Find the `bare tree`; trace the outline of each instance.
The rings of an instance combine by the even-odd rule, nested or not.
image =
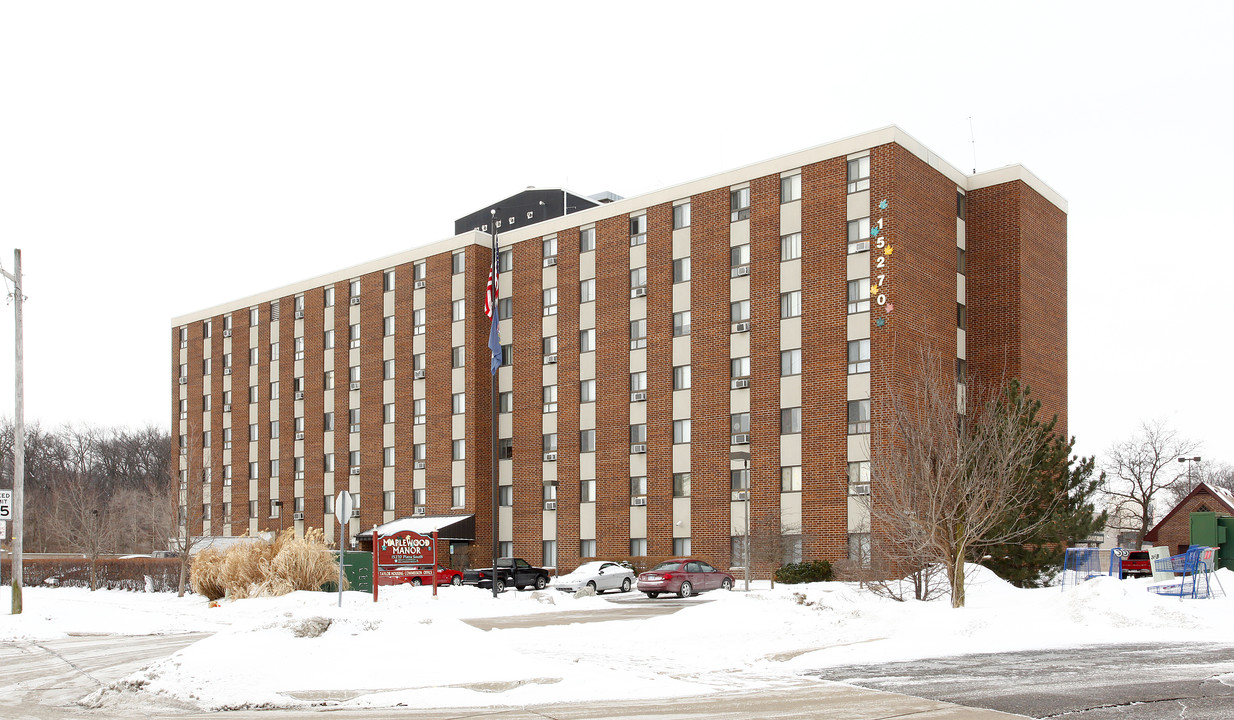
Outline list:
[[[1029,422],[1030,408],[1026,395],[1008,393],[1006,384],[983,386],[971,382],[966,389],[966,415],[959,415],[956,378],[950,363],[923,352],[921,372],[908,393],[887,389],[887,421],[875,425],[871,455],[872,525],[883,542],[878,550],[892,553],[892,559],[913,561],[906,571],[916,571],[933,562],[945,570],[953,608],[965,604],[965,561],[976,546],[1016,541],[1036,528],[1032,523],[1008,528],[1003,522],[1008,515],[1022,515],[1036,495],[1028,491],[1033,476],[1026,471],[1042,438],[1040,428]]]
[[[1234,494],[1234,466],[1228,463],[1208,461],[1203,461],[1194,464],[1190,469],[1190,473],[1185,472],[1170,490],[1171,494],[1170,504],[1175,505],[1197,487],[1202,482],[1210,487],[1224,489]]]
[[[1145,533],[1151,528],[1156,501],[1169,499],[1173,490],[1186,479],[1186,469],[1177,462],[1178,457],[1192,455],[1199,447],[1199,443],[1182,437],[1162,419],[1142,422],[1139,431],[1130,438],[1114,444],[1108,449],[1103,463],[1106,479],[1103,489],[1110,501],[1113,511],[1110,515],[1113,529],[1134,534],[1134,548],[1140,550]]]
[[[89,581],[91,591],[97,589],[97,563],[100,556],[115,551],[118,539],[121,535],[119,527],[112,522],[111,513],[112,507],[104,490],[86,479],[78,478],[76,482],[61,483],[53,493],[52,513],[45,519],[45,527],[58,550],[83,554],[89,560]]]
[[[189,568],[194,547],[203,540],[203,536],[192,534],[204,526],[205,512],[203,504],[205,497],[203,476],[199,465],[195,466],[192,459],[202,457],[203,444],[199,433],[186,435],[180,450],[181,461],[168,468],[171,489],[165,496],[165,517],[175,533],[170,549],[177,554],[179,561],[178,597],[183,597],[189,578]],[[185,469],[178,468],[186,457]]]

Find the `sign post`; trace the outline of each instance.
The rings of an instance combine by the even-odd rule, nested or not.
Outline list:
[[[379,585],[378,578],[378,554],[377,549],[379,546],[379,539],[378,526],[374,525],[372,529],[372,541],[374,549],[372,553],[372,571],[373,599],[374,603],[378,602],[378,589]]]
[[[345,524],[351,513],[353,506],[352,495],[346,491],[340,491],[335,501],[335,515],[340,524],[338,541],[339,545],[339,556],[338,607],[342,607],[343,580],[344,578],[345,548],[344,542],[346,533]]]
[[[437,593],[436,556],[436,533],[426,536],[408,529],[379,537],[374,531],[374,591],[376,600],[376,586],[383,583],[389,585],[406,583],[419,584],[427,582],[433,586],[434,597]]]

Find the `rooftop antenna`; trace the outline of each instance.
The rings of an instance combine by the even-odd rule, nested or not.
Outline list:
[[[973,174],[976,174],[976,167],[977,163],[975,145],[975,136],[973,130],[972,116],[969,116],[968,119],[970,127],[970,141],[972,146],[973,162]]]

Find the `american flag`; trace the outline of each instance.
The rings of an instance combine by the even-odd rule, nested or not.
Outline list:
[[[488,277],[484,302],[484,310],[485,314],[489,319],[493,318],[499,292],[499,283],[498,256],[495,245],[494,250],[493,259]]]

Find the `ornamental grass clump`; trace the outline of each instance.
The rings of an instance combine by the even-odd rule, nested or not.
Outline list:
[[[216,600],[225,596],[225,586],[222,581],[221,572],[225,559],[224,554],[216,550],[208,548],[199,553],[193,558],[189,578],[192,591],[211,600]]]
[[[302,538],[296,538],[294,530],[288,528],[271,540],[254,538],[233,545],[224,553],[209,548],[194,556],[190,579],[194,591],[212,600],[227,597],[234,599],[277,596],[300,590],[319,590],[323,584],[337,581],[338,565],[333,552],[326,544],[322,529],[308,528]]]
[[[325,543],[323,530],[310,527],[301,538],[287,537],[280,545],[270,564],[270,572],[267,587],[270,595],[280,595],[299,590],[318,590],[324,583],[337,582],[338,566],[333,553]]]
[[[250,542],[244,542],[231,546],[226,552],[220,573],[220,581],[230,597],[234,599],[240,599],[271,594],[265,590],[270,574],[270,566],[276,551],[278,540],[272,543],[264,540],[255,540]]]

